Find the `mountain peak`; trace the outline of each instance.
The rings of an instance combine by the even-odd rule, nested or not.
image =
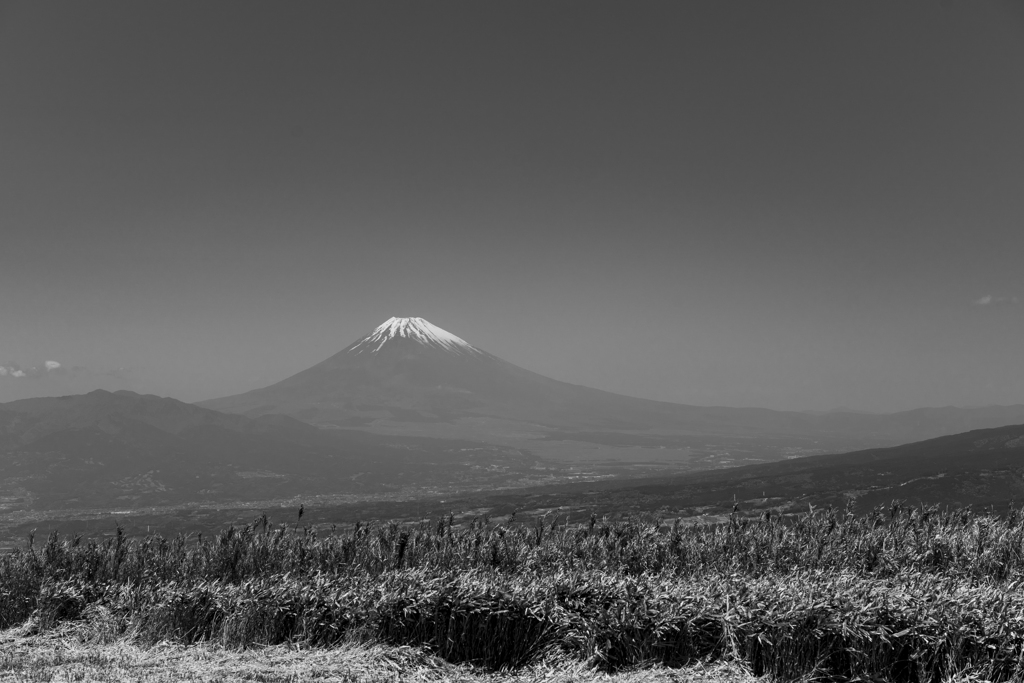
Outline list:
[[[366,352],[377,354],[392,339],[406,338],[421,344],[451,352],[480,354],[480,351],[461,338],[419,317],[393,317],[376,328],[368,335],[348,349],[348,353],[359,354]]]

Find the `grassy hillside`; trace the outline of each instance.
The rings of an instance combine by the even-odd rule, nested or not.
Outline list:
[[[894,507],[859,516],[833,508],[793,518],[732,519],[718,526],[663,526],[651,518],[611,524],[594,519],[576,526],[547,522],[490,524],[483,518],[461,528],[448,519],[414,526],[362,525],[318,537],[313,531],[261,520],[202,540],[116,537],[102,543],[56,537],[0,559],[0,627],[29,624],[44,632],[73,622],[106,639],[128,638],[137,643],[216,643],[230,647],[289,644],[312,648],[348,647],[352,642],[421,648],[446,661],[480,670],[521,669],[555,659],[603,671],[728,661],[790,681],[813,674],[843,677],[874,676],[893,681],[943,680],[966,672],[994,682],[1024,677],[1024,521],[1016,512],[1004,516]]]

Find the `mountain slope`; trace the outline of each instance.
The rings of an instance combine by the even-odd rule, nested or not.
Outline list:
[[[554,380],[504,361],[419,318],[392,318],[363,338],[323,362],[268,387],[197,404],[212,409],[251,416],[283,413],[314,424],[329,426],[362,426],[382,423],[452,423],[469,418],[487,418],[535,424],[551,430],[606,431],[669,430],[681,434],[753,436],[848,437],[881,443],[898,443],[971,429],[1024,422],[1024,406],[965,409],[924,409],[889,415],[854,413],[814,414],[751,408],[701,407],[634,398]]]
[[[796,458],[792,460],[670,476],[571,483],[509,491],[481,492],[445,500],[446,507],[416,508],[415,515],[443,514],[447,509],[469,509],[498,517],[516,511],[521,519],[552,514],[583,520],[593,515],[628,515],[649,511],[662,520],[677,518],[691,521],[726,522],[735,509],[742,516],[807,512],[810,507],[835,506],[843,508],[850,504],[860,513],[898,501],[912,505],[995,507],[1001,513],[1009,506],[1018,511],[1024,498],[1024,425],[1015,425],[948,436],[887,448]],[[381,516],[398,517],[409,514],[400,502],[379,508]],[[342,507],[330,514],[353,514]]]
[[[862,510],[900,500],[915,503],[950,505],[1003,505],[1024,500],[1024,424],[980,430],[887,448],[797,458],[792,460],[683,475],[644,482],[601,484],[608,499],[642,499],[652,506],[705,508],[729,511],[735,500],[743,511],[762,509],[807,509],[807,505],[843,505],[852,501]],[[563,499],[574,497],[563,492]]]
[[[113,393],[100,390],[84,395],[21,400],[0,405],[0,509],[128,506],[132,507],[214,501],[238,501],[288,497],[301,494],[373,493],[450,484],[491,485],[520,477],[534,464],[528,455],[471,442],[381,436],[348,430],[322,430],[280,414],[254,418],[220,413],[171,399],[124,391]]]

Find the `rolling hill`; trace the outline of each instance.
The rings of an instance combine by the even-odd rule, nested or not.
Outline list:
[[[300,494],[390,492],[413,486],[428,492],[432,486],[491,485],[528,474],[534,461],[529,455],[472,442],[374,435],[350,430],[322,430],[283,415],[270,415],[254,418],[224,414],[171,399],[125,391],[109,392],[100,390],[83,395],[29,399],[0,404],[0,510],[172,505],[208,501],[236,501],[284,498]]]
[[[915,505],[1000,506],[1024,503],[1024,424],[968,432],[887,448],[796,458],[791,460],[644,480],[595,482],[521,492],[517,500],[505,494],[472,501],[473,506],[515,506],[523,510],[575,510],[598,509],[617,512],[646,511],[690,517],[726,515],[735,507],[742,513],[807,511],[809,505],[854,506],[859,512],[900,501]]]

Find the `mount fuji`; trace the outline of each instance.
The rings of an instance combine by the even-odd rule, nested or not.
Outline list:
[[[364,337],[324,361],[275,384],[238,395],[201,402],[202,407],[254,417],[270,414],[285,414],[315,425],[431,435],[486,437],[487,430],[515,431],[517,425],[537,438],[570,440],[595,444],[664,448],[668,438],[674,448],[703,441],[692,437],[711,435],[743,439],[812,439],[820,451],[902,443],[970,430],[1024,422],[1024,406],[977,408],[929,408],[884,415],[843,412],[813,414],[753,408],[703,407],[635,398],[552,379],[509,363],[422,318],[391,318]]]
[[[202,402],[201,407],[253,417],[278,412],[324,426],[355,426],[383,420],[410,423],[452,422],[468,418],[492,418],[532,423],[554,429],[621,429],[642,430],[668,427],[706,433],[756,433],[768,430],[787,432],[806,430],[811,417],[756,409],[702,408],[634,398],[554,380],[504,361],[423,318],[391,318],[359,340],[328,359],[278,383],[243,394]]]

